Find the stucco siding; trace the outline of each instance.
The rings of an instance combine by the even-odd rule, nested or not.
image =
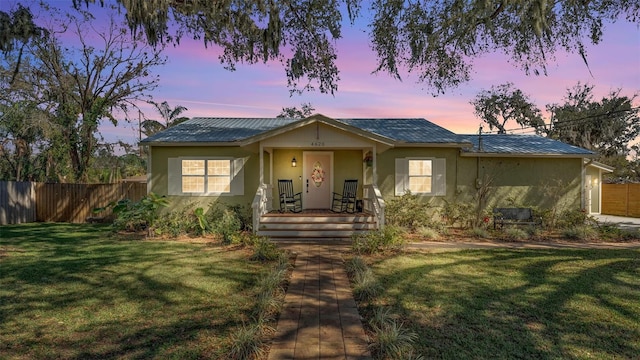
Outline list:
[[[424,200],[429,202],[436,206],[443,204],[445,199],[451,199],[455,196],[456,182],[456,169],[458,149],[450,148],[394,148],[377,155],[377,162],[378,186],[382,194],[385,199],[391,199],[395,197],[395,171],[395,158],[442,158],[446,160],[446,196],[431,196],[425,195],[421,196]]]
[[[485,192],[483,208],[523,206],[545,209],[555,207],[558,211],[579,209],[581,204],[581,193],[582,159],[574,158],[487,158],[461,157],[458,163],[458,181],[455,201],[470,202],[478,203],[480,193]]]
[[[190,147],[151,147],[151,182],[150,191],[160,195],[168,195],[168,162],[169,158],[183,157],[231,157],[244,159],[244,194],[235,196],[169,196],[172,207],[191,206],[207,206],[218,203],[235,204],[250,206],[258,186],[259,182],[259,161],[258,154],[249,152],[239,147],[208,147],[204,146]]]

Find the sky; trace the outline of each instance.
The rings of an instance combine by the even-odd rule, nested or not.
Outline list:
[[[547,66],[547,75],[525,75],[524,71],[510,64],[506,56],[496,53],[475,60],[471,81],[436,97],[432,96],[432,90],[417,82],[417,78],[403,74],[403,80],[399,81],[385,73],[372,74],[376,67],[376,56],[370,48],[367,24],[344,24],[342,38],[335,43],[337,49],[339,74],[338,91],[333,94],[323,94],[318,91],[290,96],[284,68],[279,62],[249,65],[238,64],[235,72],[225,70],[218,59],[219,48],[205,48],[202,42],[184,38],[178,47],[168,46],[164,53],[168,59],[166,65],[151,71],[160,75],[159,85],[151,94],[157,103],[167,101],[172,108],[180,104],[188,109],[183,115],[189,117],[276,117],[284,107],[300,107],[302,103],[311,103],[316,112],[335,118],[362,118],[369,117],[400,118],[404,117],[423,118],[457,133],[471,134],[477,133],[482,121],[475,116],[470,102],[481,90],[509,82],[524,92],[541,109],[552,103],[561,103],[568,89],[580,82],[595,85],[594,92],[598,100],[613,90],[622,89],[622,95],[640,94],[640,30],[637,25],[621,20],[613,24],[605,24],[603,39],[599,45],[587,45],[588,68],[579,54],[556,53],[555,60]],[[125,124],[121,122],[117,129],[105,124],[101,129],[105,138],[133,143],[138,135],[137,123]],[[150,105],[142,105],[143,110],[148,118],[160,119]],[[61,8],[71,0],[52,1]]]

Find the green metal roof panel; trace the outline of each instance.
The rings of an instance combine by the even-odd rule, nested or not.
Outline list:
[[[144,139],[142,143],[167,142],[176,142],[180,143],[191,142],[233,142],[242,140],[292,123],[299,119],[277,118],[210,118],[196,117]]]
[[[490,134],[481,136],[483,145],[481,150],[478,149],[479,135],[458,135],[463,139],[473,144],[473,148],[466,150],[470,152],[478,152],[502,154],[559,155],[594,155],[594,152],[589,150],[537,135]]]
[[[240,141],[304,120],[287,118],[230,118],[196,117],[147,138],[141,142],[146,143],[231,143]],[[420,144],[429,143],[436,143],[473,144],[473,148],[464,151],[478,152],[478,135],[459,135],[421,118],[378,119],[368,118],[333,119],[339,123],[399,142]],[[595,154],[588,150],[536,135],[520,135],[492,134],[482,136],[484,153],[509,154],[592,155]]]
[[[389,138],[397,141],[409,143],[458,143],[462,142],[458,135],[427,120],[419,118],[372,119],[359,118],[355,119],[336,119],[336,121],[355,127],[368,132]]]

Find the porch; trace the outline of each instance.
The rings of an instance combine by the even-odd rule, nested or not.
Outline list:
[[[297,239],[349,239],[355,234],[379,229],[384,226],[384,202],[378,189],[373,185],[365,185],[363,189],[364,196],[362,210],[354,213],[338,213],[325,209],[305,209],[298,213],[286,212],[281,212],[272,208],[273,202],[271,196],[273,190],[271,185],[264,184],[260,186],[252,203],[253,213],[253,232],[260,236],[266,236],[274,240]]]

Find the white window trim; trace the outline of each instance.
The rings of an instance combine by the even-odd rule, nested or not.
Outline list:
[[[244,195],[244,158],[221,157],[187,156],[182,157],[168,158],[168,194],[182,196],[229,196]],[[229,192],[182,192],[182,160],[229,160],[230,164],[231,180]],[[205,190],[207,188],[205,179]],[[201,175],[206,177],[208,175]]]
[[[431,196],[446,196],[446,159],[442,158],[428,157],[409,157],[405,158],[395,158],[395,196],[403,196],[409,189],[409,181],[408,166],[409,160],[432,160],[431,191],[428,193],[415,193],[416,195]]]

